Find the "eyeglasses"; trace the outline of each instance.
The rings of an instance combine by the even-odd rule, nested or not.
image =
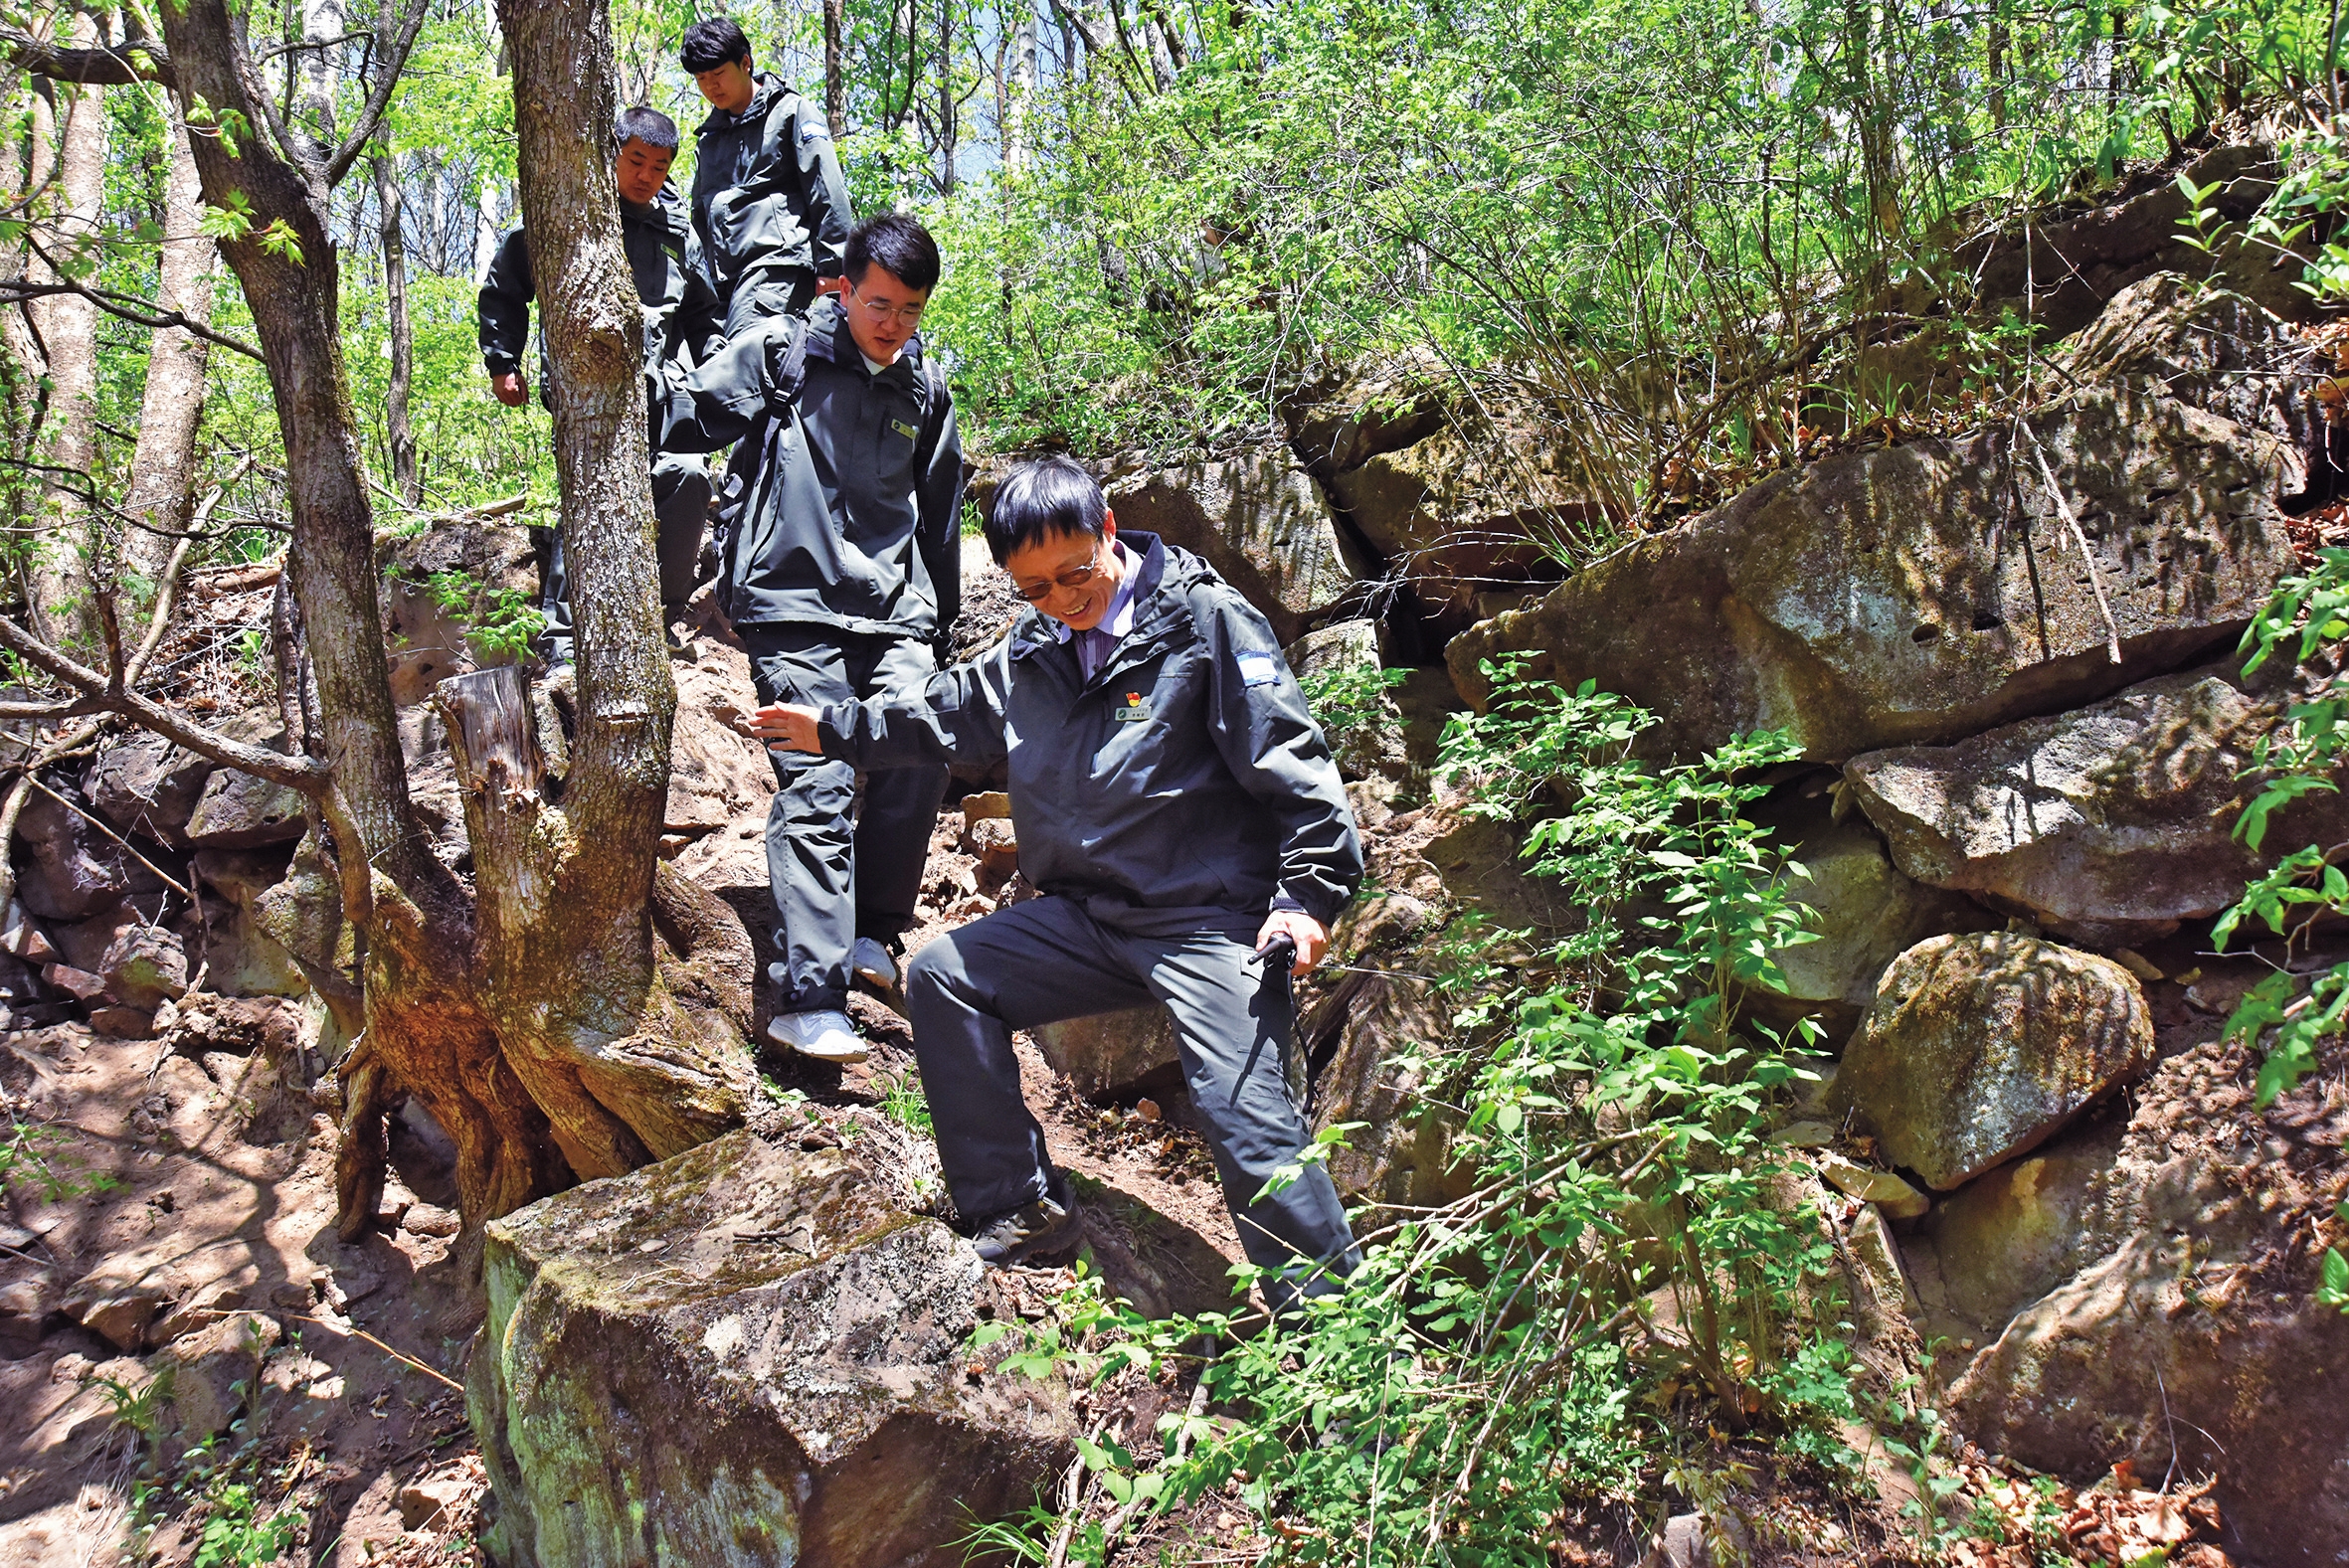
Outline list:
[[[1031,605],[1039,604],[1050,598],[1057,590],[1078,590],[1091,582],[1099,573],[1099,547],[1097,544],[1094,558],[1085,566],[1057,576],[1047,583],[1032,585],[1014,583],[1014,591],[1021,600]]]
[[[918,325],[926,305],[926,301],[898,307],[867,301],[857,294],[852,285],[848,293],[875,324],[892,320],[910,329]]]

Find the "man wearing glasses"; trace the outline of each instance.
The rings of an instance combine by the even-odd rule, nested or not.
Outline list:
[[[750,654],[759,702],[851,703],[927,679],[959,610],[962,456],[949,390],[915,330],[942,265],[935,242],[914,219],[893,213],[858,224],[845,243],[845,292],[817,300],[805,317],[771,317],[731,341],[698,369],[669,368],[654,389],[653,423],[663,448],[707,451],[739,439],[732,467],[742,485],[723,544],[725,610]],[[770,752],[779,784],[766,829],[776,950],[768,970],[779,996],[768,1038],[799,1053],[837,1064],[863,1061],[866,1051],[844,1009],[853,976],[885,989],[898,979],[890,950],[910,923],[948,768],[931,757],[878,765],[867,774],[858,810],[855,768],[834,760]]]
[[[1066,1251],[1080,1238],[1075,1204],[1023,1100],[1009,1033],[1066,1018],[1163,1002],[1174,1017],[1185,1082],[1210,1143],[1239,1236],[1275,1311],[1335,1289],[1358,1258],[1328,1170],[1299,1156],[1308,1139],[1282,1073],[1293,1013],[1287,977],[1314,967],[1362,873],[1362,850],[1338,772],[1266,620],[1195,556],[1140,533],[1119,534],[1100,487],[1071,459],[1026,463],[1004,479],[986,527],[989,547],[1032,609],[994,651],[911,688],[858,700],[771,702],[755,715],[753,732],[794,751],[859,767],[1006,759],[1021,870],[1043,895],[952,931],[915,954],[905,984],[915,1044],[949,1190],[984,1259],[999,1264]]]

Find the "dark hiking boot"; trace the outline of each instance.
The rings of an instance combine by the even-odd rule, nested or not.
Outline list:
[[[982,1260],[992,1266],[1004,1267],[1072,1250],[1081,1240],[1083,1229],[1082,1215],[1073,1198],[1062,1200],[1045,1197],[991,1220],[977,1229],[972,1240]]]

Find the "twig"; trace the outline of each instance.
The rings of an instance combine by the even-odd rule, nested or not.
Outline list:
[[[216,1317],[225,1317],[252,1310],[256,1315],[265,1315],[314,1323],[340,1335],[362,1339],[380,1349],[397,1360],[422,1372],[460,1394],[464,1392],[463,1385],[426,1363],[391,1346],[376,1336],[352,1324],[340,1323],[313,1315],[272,1308],[265,1310],[255,1308],[196,1308],[199,1313]]]
[[[2030,427],[2018,413],[2017,426],[2031,445],[2050,496],[2070,530],[2085,564],[2093,597],[2107,633],[2107,646],[2110,662],[2116,666],[2123,663],[2117,626],[2105,595],[2100,573],[2083,530],[2056,479],[2045,453]]]
[[[122,847],[173,890],[193,903],[196,897],[189,889],[153,863],[110,826],[89,810],[57,791],[29,772],[24,777],[33,786],[85,819]]]

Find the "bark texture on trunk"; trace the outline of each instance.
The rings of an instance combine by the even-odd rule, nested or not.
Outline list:
[[[823,0],[822,13],[823,35],[824,99],[827,124],[835,145],[845,136],[845,89],[843,60],[844,26],[844,0]]]
[[[149,583],[158,583],[177,543],[167,535],[186,530],[193,485],[192,458],[204,402],[208,344],[183,328],[169,327],[153,331],[132,474],[124,511],[148,527],[126,527],[121,544],[125,569]],[[157,305],[208,325],[211,319],[216,249],[213,241],[199,233],[202,205],[190,137],[175,105],[172,116],[171,146]]]
[[[46,351],[49,386],[43,460],[66,472],[48,486],[47,504],[55,529],[42,540],[34,570],[31,596],[35,624],[52,644],[88,650],[93,637],[89,562],[92,520],[83,493],[95,460],[96,305],[80,295],[60,294],[37,300],[34,321]],[[102,87],[59,87],[57,178],[41,227],[53,255],[74,250],[96,231],[101,215],[108,128]],[[87,15],[75,19],[76,43],[88,43],[95,34]],[[50,268],[36,264],[33,275],[45,281],[55,278]]]
[[[676,693],[661,632],[641,382],[641,315],[620,239],[618,199],[610,151],[612,39],[604,0],[505,0],[499,18],[514,73],[521,199],[550,358],[556,454],[577,630],[577,729],[559,810],[521,781],[538,775],[531,702],[511,671],[457,681],[449,726],[460,756],[491,997],[508,1056],[552,1119],[575,1169],[596,1176],[679,1151],[745,1120],[756,1101],[756,1077],[733,1020],[683,1009],[661,971],[652,906]]]

